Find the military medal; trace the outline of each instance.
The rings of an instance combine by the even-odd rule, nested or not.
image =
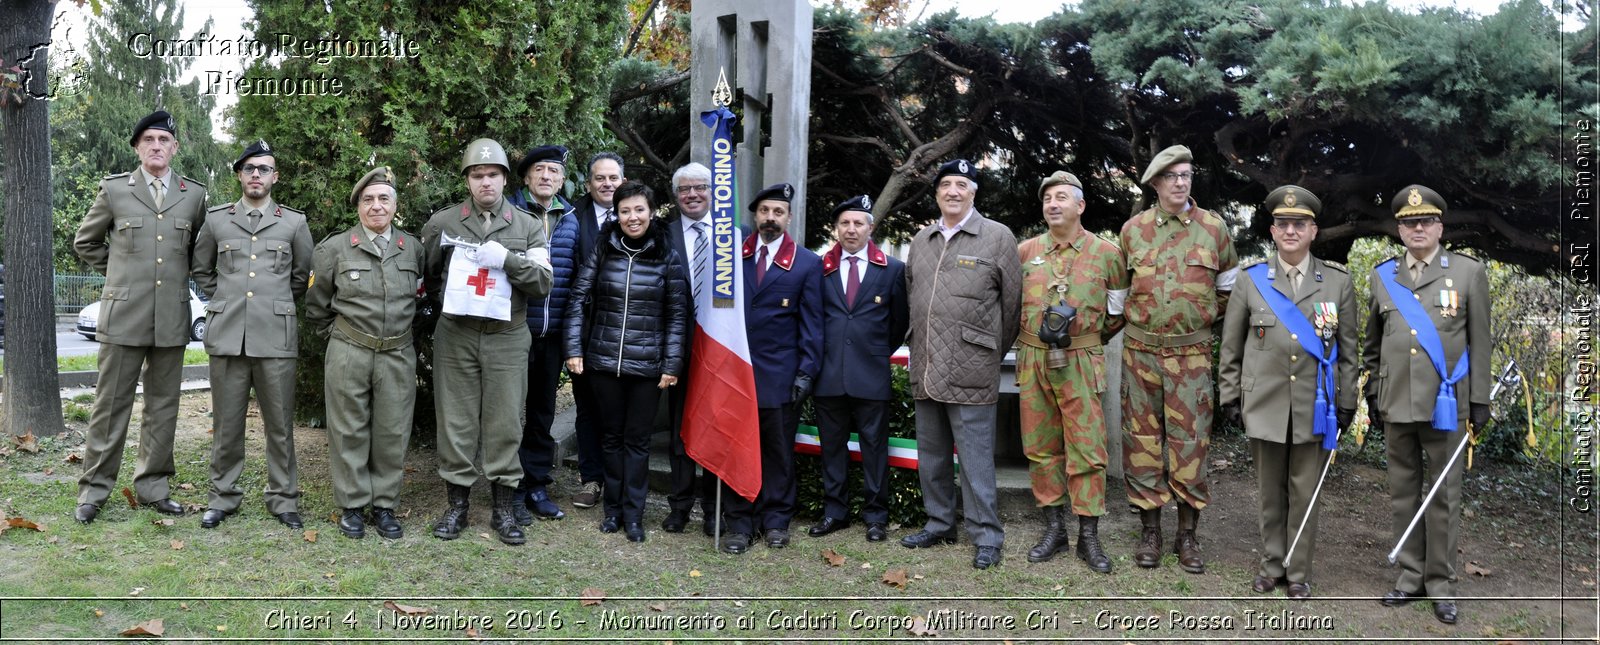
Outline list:
[[[1315,316],[1314,323],[1318,330],[1319,336],[1325,340],[1330,340],[1334,337],[1338,324],[1338,315],[1336,302],[1319,302],[1314,305]]]
[[[1036,256],[1031,260],[1030,264],[1035,265],[1040,265],[1044,263],[1044,259],[1040,256]]]
[[[1452,303],[1453,299],[1452,296],[1454,292],[1451,290],[1442,290],[1438,292],[1440,312],[1441,316],[1446,317],[1453,317],[1455,313]]]

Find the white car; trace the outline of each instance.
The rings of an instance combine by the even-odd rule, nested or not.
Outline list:
[[[203,341],[205,336],[207,323],[206,312],[206,304],[207,300],[191,281],[190,286],[191,298],[190,302],[191,318],[190,333],[192,341]],[[88,340],[95,341],[96,337],[97,324],[101,303],[97,301],[81,309],[77,319],[77,331]]]

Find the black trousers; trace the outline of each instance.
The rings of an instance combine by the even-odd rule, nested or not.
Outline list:
[[[571,379],[575,410],[574,431],[577,447],[577,461],[581,482],[599,482],[603,480],[604,474],[603,458],[596,410],[600,404],[588,382],[588,375],[572,375]]]
[[[798,421],[797,405],[786,404],[779,407],[758,408],[761,446],[762,486],[754,502],[746,501],[730,488],[726,488],[723,498],[725,519],[729,533],[754,534],[757,525],[763,530],[778,529],[787,530],[795,508],[797,493],[797,484],[795,480],[793,443]]]
[[[658,377],[615,376],[596,372],[585,376],[593,395],[605,404],[597,407],[597,427],[604,459],[604,510],[607,517],[620,517],[623,522],[641,522],[648,489],[648,445],[660,394]]]
[[[672,510],[688,513],[692,510],[697,492],[699,497],[703,516],[708,519],[715,514],[715,493],[718,479],[709,471],[702,471],[698,463],[688,456],[681,435],[687,385],[681,380],[678,385],[668,389],[667,397],[670,440],[669,445],[670,484],[668,501]]]
[[[528,382],[522,440],[518,450],[518,455],[524,475],[518,488],[524,492],[549,485],[553,480],[551,473],[555,459],[556,445],[551,433],[559,375],[564,362],[560,334],[550,334],[543,337],[534,337],[529,355]]]
[[[867,523],[888,523],[888,452],[887,401],[862,399],[848,396],[826,397],[818,396],[814,400],[819,429],[823,475],[825,516],[841,520],[849,520],[848,468],[850,463],[849,436],[852,432],[858,433],[864,479],[862,518]]]

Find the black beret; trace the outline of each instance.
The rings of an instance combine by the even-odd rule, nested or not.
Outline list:
[[[164,130],[176,136],[175,121],[169,113],[163,110],[157,110],[139,121],[134,128],[130,140],[130,145],[136,145],[139,138],[143,131],[150,129]]]
[[[940,166],[934,180],[936,184],[945,176],[954,175],[965,177],[976,184],[978,182],[977,167],[965,159],[956,159],[945,163]]]
[[[794,188],[790,183],[777,183],[769,186],[763,189],[755,195],[749,205],[749,211],[755,211],[760,202],[768,200],[781,201],[787,203],[793,198]]]
[[[517,170],[517,177],[525,176],[529,168],[536,163],[553,161],[565,166],[568,152],[566,147],[558,145],[551,145],[531,148],[518,163]]]
[[[872,201],[868,195],[863,194],[855,196],[840,203],[831,211],[831,219],[837,221],[838,217],[844,212],[849,211],[861,211],[869,214],[869,223],[872,210]]]
[[[259,139],[245,148],[241,155],[233,164],[233,169],[237,174],[247,159],[258,156],[275,155],[275,153],[264,140]]]

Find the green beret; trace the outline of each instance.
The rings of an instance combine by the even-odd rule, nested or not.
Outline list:
[[[1191,151],[1187,147],[1180,145],[1174,145],[1163,150],[1154,157],[1142,176],[1140,182],[1142,184],[1149,184],[1153,178],[1170,166],[1179,163],[1192,162],[1193,158]]]
[[[361,194],[365,188],[371,185],[387,185],[397,189],[394,176],[388,165],[374,168],[361,177],[355,184],[350,195],[350,201],[352,205],[357,204]]]
[[[1322,208],[1319,198],[1309,191],[1301,187],[1293,185],[1285,185],[1274,190],[1266,197],[1264,209],[1274,217],[1300,217],[1314,219],[1318,216]]]
[[[1077,177],[1069,172],[1058,170],[1042,180],[1038,193],[1038,198],[1042,200],[1045,193],[1049,188],[1060,185],[1067,184],[1078,188],[1082,190],[1083,186]]]
[[[1425,216],[1437,216],[1442,217],[1447,208],[1447,203],[1437,192],[1424,186],[1414,184],[1400,190],[1391,202],[1391,207],[1396,219],[1401,218]]]

